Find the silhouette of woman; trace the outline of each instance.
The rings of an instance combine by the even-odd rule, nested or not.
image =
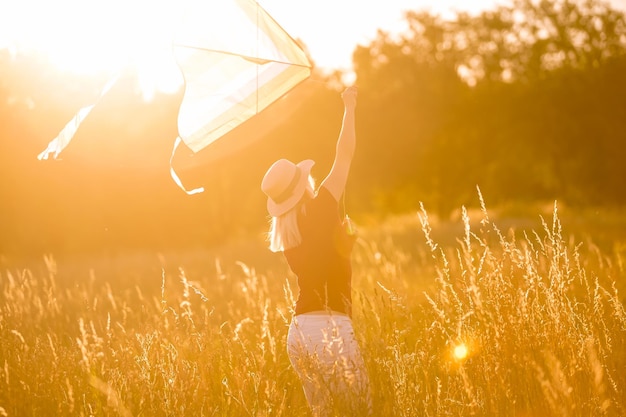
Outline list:
[[[336,146],[336,153],[331,170],[316,190],[310,173],[315,161],[304,160],[296,164],[286,159],[277,160],[267,171],[262,181],[261,188],[268,198],[267,209],[272,218],[269,234],[270,251],[283,252],[291,270],[297,277],[299,292],[295,307],[295,314],[290,324],[287,341],[290,362],[302,381],[305,395],[315,416],[338,415],[371,415],[371,402],[367,373],[353,329],[351,317],[351,281],[352,273],[350,259],[354,238],[339,215],[339,202],[344,192],[356,144],[355,115],[357,96],[357,87],[349,87],[342,94],[344,111],[341,129]]]

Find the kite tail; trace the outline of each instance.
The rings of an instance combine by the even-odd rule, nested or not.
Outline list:
[[[192,195],[204,192],[204,187],[195,188],[190,190],[187,190],[182,183],[180,179],[176,173],[173,167],[173,159],[177,149],[180,144],[182,140],[179,135],[175,141],[174,145],[170,159],[170,174],[175,183],[188,195]]]
[[[99,101],[111,88],[120,76],[116,76],[107,82],[96,102],[80,109],[56,137],[48,145],[44,151],[37,156],[38,160],[47,160],[52,153],[52,159],[56,159],[59,155],[69,144],[84,120]]]
[[[71,120],[66,125],[58,135],[58,136],[49,143],[46,149],[37,156],[38,160],[48,160],[52,153],[52,159],[57,159],[58,156],[67,146],[83,121],[93,108],[96,105],[94,104],[81,108]]]

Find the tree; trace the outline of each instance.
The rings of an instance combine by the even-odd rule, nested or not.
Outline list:
[[[495,201],[524,201],[547,198],[561,198],[574,203],[599,203],[618,202],[615,196],[596,191],[614,187],[611,175],[624,173],[612,162],[617,154],[623,157],[624,104],[615,100],[609,92],[625,95],[623,77],[616,75],[626,56],[626,27],[623,14],[600,2],[559,0],[547,1],[516,0],[510,8],[504,6],[477,15],[461,14],[451,21],[417,11],[406,13],[410,31],[397,39],[383,32],[368,46],[356,48],[354,59],[359,86],[367,93],[367,106],[361,106],[365,136],[367,176],[377,185],[378,200],[387,209],[404,210],[419,200],[428,202],[442,212],[469,201],[477,183]]]

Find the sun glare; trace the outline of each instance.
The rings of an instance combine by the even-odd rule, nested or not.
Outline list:
[[[0,47],[5,46],[21,52],[35,52],[45,55],[48,61],[60,70],[79,75],[114,74],[133,66],[137,71],[143,93],[148,96],[156,91],[173,92],[180,86],[181,78],[171,57],[170,37],[178,15],[175,1],[123,0],[94,1],[72,0],[62,0],[51,2],[43,2],[39,0],[16,0],[4,7],[0,19]]]
[[[469,352],[468,347],[463,343],[461,343],[453,347],[453,356],[458,362],[465,360],[467,357]]]

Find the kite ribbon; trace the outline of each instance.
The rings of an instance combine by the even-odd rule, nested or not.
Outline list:
[[[197,188],[189,190],[185,188],[180,179],[176,173],[173,167],[173,159],[175,154],[178,147],[182,141],[179,135],[175,141],[174,145],[170,159],[170,174],[175,183],[188,195],[192,195],[204,192],[204,188],[202,187]]]
[[[95,103],[81,108],[56,137],[48,145],[46,149],[36,157],[40,160],[47,160],[52,153],[52,159],[57,159],[58,155],[67,147],[82,123],[102,97],[108,92],[118,79],[120,76],[116,76],[107,82]]]

